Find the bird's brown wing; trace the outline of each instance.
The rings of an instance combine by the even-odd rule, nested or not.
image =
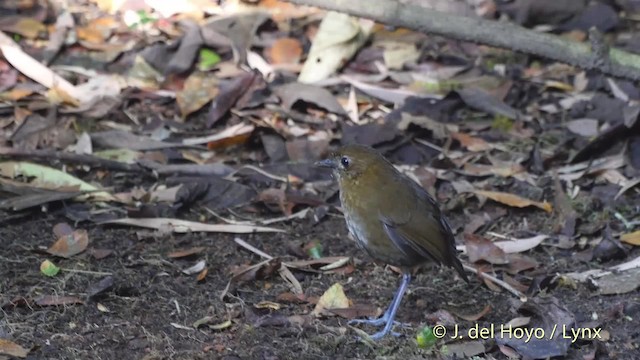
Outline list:
[[[435,202],[423,188],[409,180],[414,190],[411,199],[407,198],[398,203],[403,204],[403,208],[380,213],[379,217],[382,222],[385,232],[399,250],[408,255],[419,256],[425,260],[431,260],[436,263],[454,267],[466,281],[466,276],[456,255],[455,242],[451,229],[445,218],[441,214]],[[401,198],[404,194],[398,194]]]

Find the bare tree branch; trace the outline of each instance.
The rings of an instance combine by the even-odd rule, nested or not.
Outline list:
[[[608,59],[603,59],[586,44],[571,41],[552,35],[532,31],[510,23],[486,20],[481,18],[464,17],[436,11],[424,7],[400,3],[394,0],[378,0],[374,1],[356,0],[285,0],[295,4],[313,6],[345,13],[355,16],[371,19],[383,23],[413,29],[421,32],[443,36],[459,40],[483,44],[535,55],[562,62],[585,69],[594,69],[609,75],[640,81],[640,56],[617,49],[609,49]],[[601,66],[604,62],[608,66]]]

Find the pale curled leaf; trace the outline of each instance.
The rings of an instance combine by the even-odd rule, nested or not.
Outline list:
[[[529,238],[516,239],[494,242],[494,244],[500,248],[506,253],[520,253],[532,249],[536,247],[549,237],[546,235],[539,235]]]
[[[206,266],[206,261],[202,260],[192,266],[188,268],[182,270],[183,273],[187,275],[192,275],[200,272],[204,270]]]
[[[198,145],[216,141],[236,136],[249,134],[253,131],[255,127],[250,124],[245,124],[241,123],[231,126],[220,132],[215,134],[203,137],[183,139],[182,144],[187,145]]]
[[[56,88],[66,93],[77,100],[80,98],[80,91],[72,84],[23,51],[11,38],[2,32],[0,32],[0,49],[5,59],[20,72],[38,83],[50,89]]]
[[[100,223],[103,224],[114,224],[135,226],[159,230],[167,230],[176,233],[201,232],[241,233],[268,232],[286,232],[284,230],[268,227],[264,227],[249,225],[223,224],[209,224],[171,218],[123,218],[121,219],[111,220]]]
[[[299,76],[298,81],[305,83],[311,83],[326,79],[350,59],[366,41],[373,24],[370,20],[359,20],[346,14],[331,11],[326,14],[321,23],[310,50]]]

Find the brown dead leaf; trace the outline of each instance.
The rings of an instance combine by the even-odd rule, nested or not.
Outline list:
[[[280,38],[274,42],[272,46],[268,51],[268,56],[273,64],[295,64],[299,63],[301,56],[303,52],[302,47],[300,43],[297,39],[293,38]]]
[[[488,304],[484,307],[485,308],[476,314],[471,314],[467,315],[461,314],[454,312],[456,316],[465,320],[474,322],[480,319],[490,312],[492,308],[490,304]]]
[[[476,137],[470,136],[470,135],[458,132],[451,132],[451,137],[456,140],[459,141],[462,146],[473,152],[479,152],[489,150],[493,148],[491,144],[488,143],[483,139]]]
[[[545,201],[543,202],[539,202],[521,197],[517,195],[509,193],[503,192],[489,191],[479,190],[475,190],[474,193],[478,195],[486,197],[494,201],[513,207],[522,208],[530,206],[534,206],[544,210],[547,212],[552,212],[553,208],[551,204]]]
[[[508,260],[504,251],[489,240],[481,236],[473,234],[464,234],[464,239],[469,260],[474,263],[480,260],[484,260],[492,264],[507,264]]]
[[[513,275],[525,270],[536,268],[540,264],[536,260],[530,257],[520,254],[508,254],[508,260],[509,262],[507,272]]]
[[[86,26],[78,27],[75,29],[79,40],[88,41],[86,42],[103,44],[111,35],[113,30],[119,27],[117,20],[113,17],[108,16],[106,17],[102,17],[91,20]]]
[[[282,302],[295,303],[301,304],[307,302],[308,302],[306,296],[303,294],[296,294],[289,292],[279,294],[276,298],[277,300]]]
[[[40,306],[54,306],[65,305],[84,304],[83,300],[74,296],[65,296],[49,295],[45,295],[35,299],[36,304]]]
[[[438,324],[446,326],[454,326],[457,322],[454,317],[450,312],[443,309],[441,309],[426,315],[425,319],[428,323],[433,324]]]
[[[9,340],[0,338],[0,354],[2,358],[6,355],[11,357],[24,358],[28,355],[29,351],[21,346]]]
[[[244,131],[246,132],[239,133],[229,136],[225,138],[215,140],[207,143],[207,148],[210,150],[220,150],[244,144],[250,137],[253,131]]]
[[[203,247],[195,247],[193,248],[183,249],[174,251],[169,253],[167,256],[170,258],[177,258],[188,257],[202,252],[207,248]]]
[[[335,283],[335,284],[325,291],[323,295],[319,299],[317,304],[312,313],[316,316],[326,315],[327,311],[324,310],[344,309],[350,307],[350,301],[345,295],[343,287],[339,283]],[[327,312],[330,314],[332,312]]]
[[[196,71],[189,76],[185,82],[183,89],[176,94],[176,98],[183,120],[190,114],[200,109],[218,95],[219,91],[218,83],[218,79],[207,73]]]
[[[205,280],[208,273],[208,268],[204,268],[198,275],[197,277],[197,281],[200,282],[204,281]]]
[[[630,233],[623,234],[619,237],[621,241],[632,245],[639,246],[640,246],[640,230]]]
[[[58,239],[47,251],[48,254],[65,258],[69,258],[84,251],[88,247],[89,240],[87,231],[83,229],[73,231],[71,234],[64,235],[58,238]]]

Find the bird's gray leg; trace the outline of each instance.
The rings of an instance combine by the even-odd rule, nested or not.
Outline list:
[[[377,340],[383,337],[389,333],[394,325],[404,325],[394,321],[395,316],[405,292],[406,291],[411,280],[411,274],[406,271],[403,275],[400,285],[390,305],[383,315],[376,319],[361,319],[351,320],[348,324],[366,324],[374,326],[384,326],[383,330],[370,336],[372,339]],[[391,332],[395,336],[399,336],[400,334]]]

